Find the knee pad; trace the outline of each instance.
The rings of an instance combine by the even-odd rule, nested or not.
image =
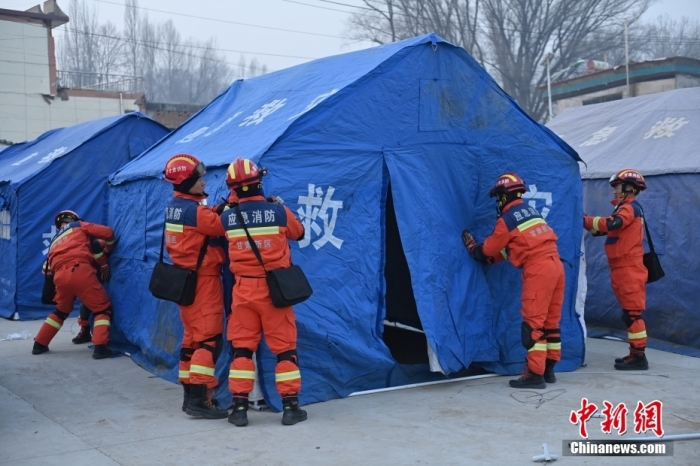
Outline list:
[[[560,328],[557,328],[553,329],[545,329],[544,331],[544,335],[545,339],[549,342],[560,342],[561,340],[561,330]]]
[[[529,350],[535,345],[536,341],[532,337],[532,333],[533,329],[530,325],[525,322],[522,322],[521,327],[521,338],[522,344],[525,348],[525,349]]]
[[[285,360],[290,361],[294,364],[298,366],[298,358],[296,349],[292,349],[281,353],[277,355],[277,359],[278,363]]]
[[[234,348],[234,354],[233,359],[240,358],[247,358],[252,360],[254,351],[244,348]]]
[[[198,348],[206,349],[212,353],[214,363],[216,363],[223,349],[223,335],[221,334],[216,335],[216,336],[203,341],[198,344]]]
[[[628,310],[623,310],[623,312],[621,318],[622,320],[628,328],[631,327],[634,322],[640,318],[642,317],[638,316],[632,316]]]
[[[105,315],[111,319],[112,313],[112,308],[111,306],[106,309],[102,311],[96,312],[94,314],[96,319],[98,315]]]
[[[190,361],[194,352],[194,349],[188,348],[181,348],[180,351],[180,361],[186,362]]]
[[[62,321],[64,321],[69,317],[69,313],[65,313],[56,309],[55,309],[53,313],[54,314]]]
[[[89,320],[90,314],[92,313],[91,310],[81,303],[79,309],[79,315],[81,319],[85,320]]]

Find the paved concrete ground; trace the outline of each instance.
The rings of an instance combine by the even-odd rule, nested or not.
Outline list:
[[[31,356],[32,340],[0,341],[0,464],[20,465],[213,465],[236,464],[271,465],[469,465],[473,464],[504,465],[534,464],[531,456],[542,453],[541,443],[546,442],[554,454],[561,455],[562,439],[578,439],[578,429],[568,421],[570,412],[580,408],[582,396],[601,406],[604,399],[616,404],[624,401],[632,412],[638,399],[646,403],[658,398],[664,403],[663,426],[667,435],[700,432],[700,359],[649,350],[651,371],[623,374],[612,369],[612,358],[626,354],[625,343],[603,340],[588,340],[587,366],[574,373],[558,374],[558,382],[535,394],[510,389],[504,376],[352,397],[308,406],[309,420],[292,427],[280,425],[281,414],[249,411],[250,426],[238,429],[224,420],[193,419],[180,411],[181,387],[152,376],[125,357],[95,361],[86,345],[74,345],[69,341],[78,329],[74,319],[70,319],[52,343],[50,353]],[[675,458],[589,457],[560,457],[556,465],[605,465],[700,464],[700,440],[675,443]],[[42,322],[14,322],[0,319],[0,336],[28,329],[34,336]],[[619,438],[601,433],[598,419],[587,422],[591,438]],[[633,414],[627,416],[629,431],[633,430]]]

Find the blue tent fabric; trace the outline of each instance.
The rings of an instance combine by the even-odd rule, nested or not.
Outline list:
[[[170,380],[176,380],[176,337],[157,349],[150,342],[160,330],[165,314],[174,315],[173,306],[155,301],[145,288],[161,242],[162,212],[172,189],[159,178],[166,160],[178,152],[194,153],[209,167],[205,177],[212,204],[226,195],[225,167],[237,157],[247,157],[270,170],[264,181],[266,193],[280,195],[305,225],[307,236],[292,248],[292,259],[306,271],[315,293],[308,301],[296,306],[303,404],[345,396],[356,391],[385,387],[415,377],[416,372],[399,366],[382,339],[387,308],[384,271],[388,269],[385,236],[389,190],[410,274],[405,290],[412,290],[427,341],[446,375],[455,374],[475,363],[501,373],[518,373],[522,368],[526,352],[520,343],[519,272],[507,264],[485,267],[469,258],[459,235],[466,227],[483,239],[492,229],[496,219],[493,201],[487,194],[494,180],[506,169],[521,172],[531,186],[527,201],[544,212],[559,237],[559,249],[567,267],[567,300],[564,311],[564,359],[561,370],[575,370],[583,362],[584,342],[573,304],[580,249],[581,186],[576,153],[549,130],[530,119],[466,52],[431,34],[373,49],[322,59],[249,80],[238,81],[178,129],[111,177],[110,219],[127,247],[115,252],[120,265],[115,271],[117,326],[123,328],[127,341],[159,359],[144,357],[144,366],[152,370],[164,363]],[[280,408],[273,377],[275,358],[265,347],[257,354],[263,392],[269,405]]]
[[[88,221],[107,224],[107,177],[168,133],[167,129],[139,112],[124,115],[99,119],[70,127],[51,130],[33,141],[11,146],[0,153],[0,207],[3,236],[0,240],[0,255],[7,266],[0,271],[0,317],[11,318],[16,311],[20,320],[44,318],[52,310],[52,306],[43,305],[40,301],[42,282],[41,267],[46,255],[48,243],[55,233],[53,219],[57,212],[64,209],[74,210]]]
[[[635,168],[645,176],[648,188],[636,198],[644,210],[655,248],[666,274],[660,281],[647,285],[647,308],[643,315],[646,322],[648,336],[674,345],[674,351],[694,356],[700,348],[700,326],[697,322],[697,296],[700,289],[696,278],[700,273],[700,261],[694,256],[700,249],[700,230],[691,209],[700,204],[700,191],[698,187],[699,154],[697,150],[697,135],[700,130],[700,88],[688,88],[566,110],[549,123],[549,127],[577,149],[586,164],[582,169],[585,211],[591,215],[609,215],[612,211],[612,191],[608,181],[611,175],[625,168]],[[597,328],[596,334],[615,335],[625,327],[621,319],[621,310],[612,292],[603,239],[586,235],[585,241],[587,292],[585,306],[586,323]]]

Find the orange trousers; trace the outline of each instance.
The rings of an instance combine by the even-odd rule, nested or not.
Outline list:
[[[526,359],[529,370],[535,374],[543,375],[547,358],[558,362],[561,357],[560,323],[564,298],[565,282],[565,275],[561,260],[557,257],[549,257],[524,266],[522,276],[523,283],[521,300],[522,304],[521,310],[523,321],[532,328],[531,339],[536,343],[528,351]]]
[[[197,276],[197,285],[194,304],[186,306],[180,306],[180,314],[184,329],[179,368],[179,381],[184,384],[203,384],[210,388],[214,388],[218,383],[215,374],[215,362],[214,354],[210,349],[223,344],[223,337],[216,341],[211,340],[223,334],[224,317],[223,289],[220,276],[201,275]],[[218,347],[215,351],[217,355],[221,352],[222,348]]]
[[[94,266],[87,262],[77,261],[67,263],[60,266],[54,271],[54,281],[56,288],[56,293],[54,299],[56,303],[56,311],[47,318],[37,334],[35,341],[43,345],[47,346],[63,325],[64,321],[73,309],[76,296],[89,309],[96,314],[94,322],[93,336],[92,340],[95,345],[106,345],[109,341],[109,333],[111,317],[111,312],[102,313],[105,311],[111,311],[111,303],[105,289],[98,279]]]
[[[281,396],[296,396],[301,390],[301,378],[296,356],[286,358],[280,355],[296,350],[297,332],[293,307],[277,308],[273,306],[265,278],[256,278],[238,277],[233,290],[233,306],[227,329],[228,338],[234,348],[256,352],[263,332],[267,344],[278,359],[275,371],[276,388]],[[234,358],[230,366],[229,385],[230,391],[234,394],[248,394],[253,390],[255,377],[255,367],[251,357],[237,357],[234,351]]]
[[[641,316],[646,306],[646,281],[649,273],[640,258],[640,263],[621,267],[611,268],[611,282],[614,294],[623,310],[623,312],[629,314],[629,318],[623,315],[626,324],[628,329],[628,341],[632,349],[643,350],[647,344],[647,336],[645,323]]]

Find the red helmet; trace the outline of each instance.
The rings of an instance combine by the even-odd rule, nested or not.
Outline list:
[[[514,173],[509,172],[500,176],[497,180],[494,186],[489,193],[490,197],[493,197],[499,194],[518,193],[517,192],[525,193],[526,191],[524,180]]]
[[[263,176],[267,175],[267,170],[264,168],[260,169],[254,162],[248,159],[237,158],[234,162],[229,165],[227,172],[226,182],[230,189],[238,188],[260,182]]]
[[[620,171],[611,177],[609,181],[610,185],[614,187],[622,183],[628,183],[634,186],[638,191],[642,191],[646,189],[646,185],[645,180],[641,173],[635,170],[631,169],[626,169],[621,171]]]
[[[56,228],[60,228],[63,222],[72,222],[80,220],[79,215],[73,211],[69,210],[61,210],[56,216],[54,221]]]
[[[206,171],[206,166],[195,157],[191,155],[182,153],[184,154],[178,154],[170,158],[166,164],[164,172],[164,179],[169,182],[178,185],[182,183],[186,180],[192,177],[200,178]]]

